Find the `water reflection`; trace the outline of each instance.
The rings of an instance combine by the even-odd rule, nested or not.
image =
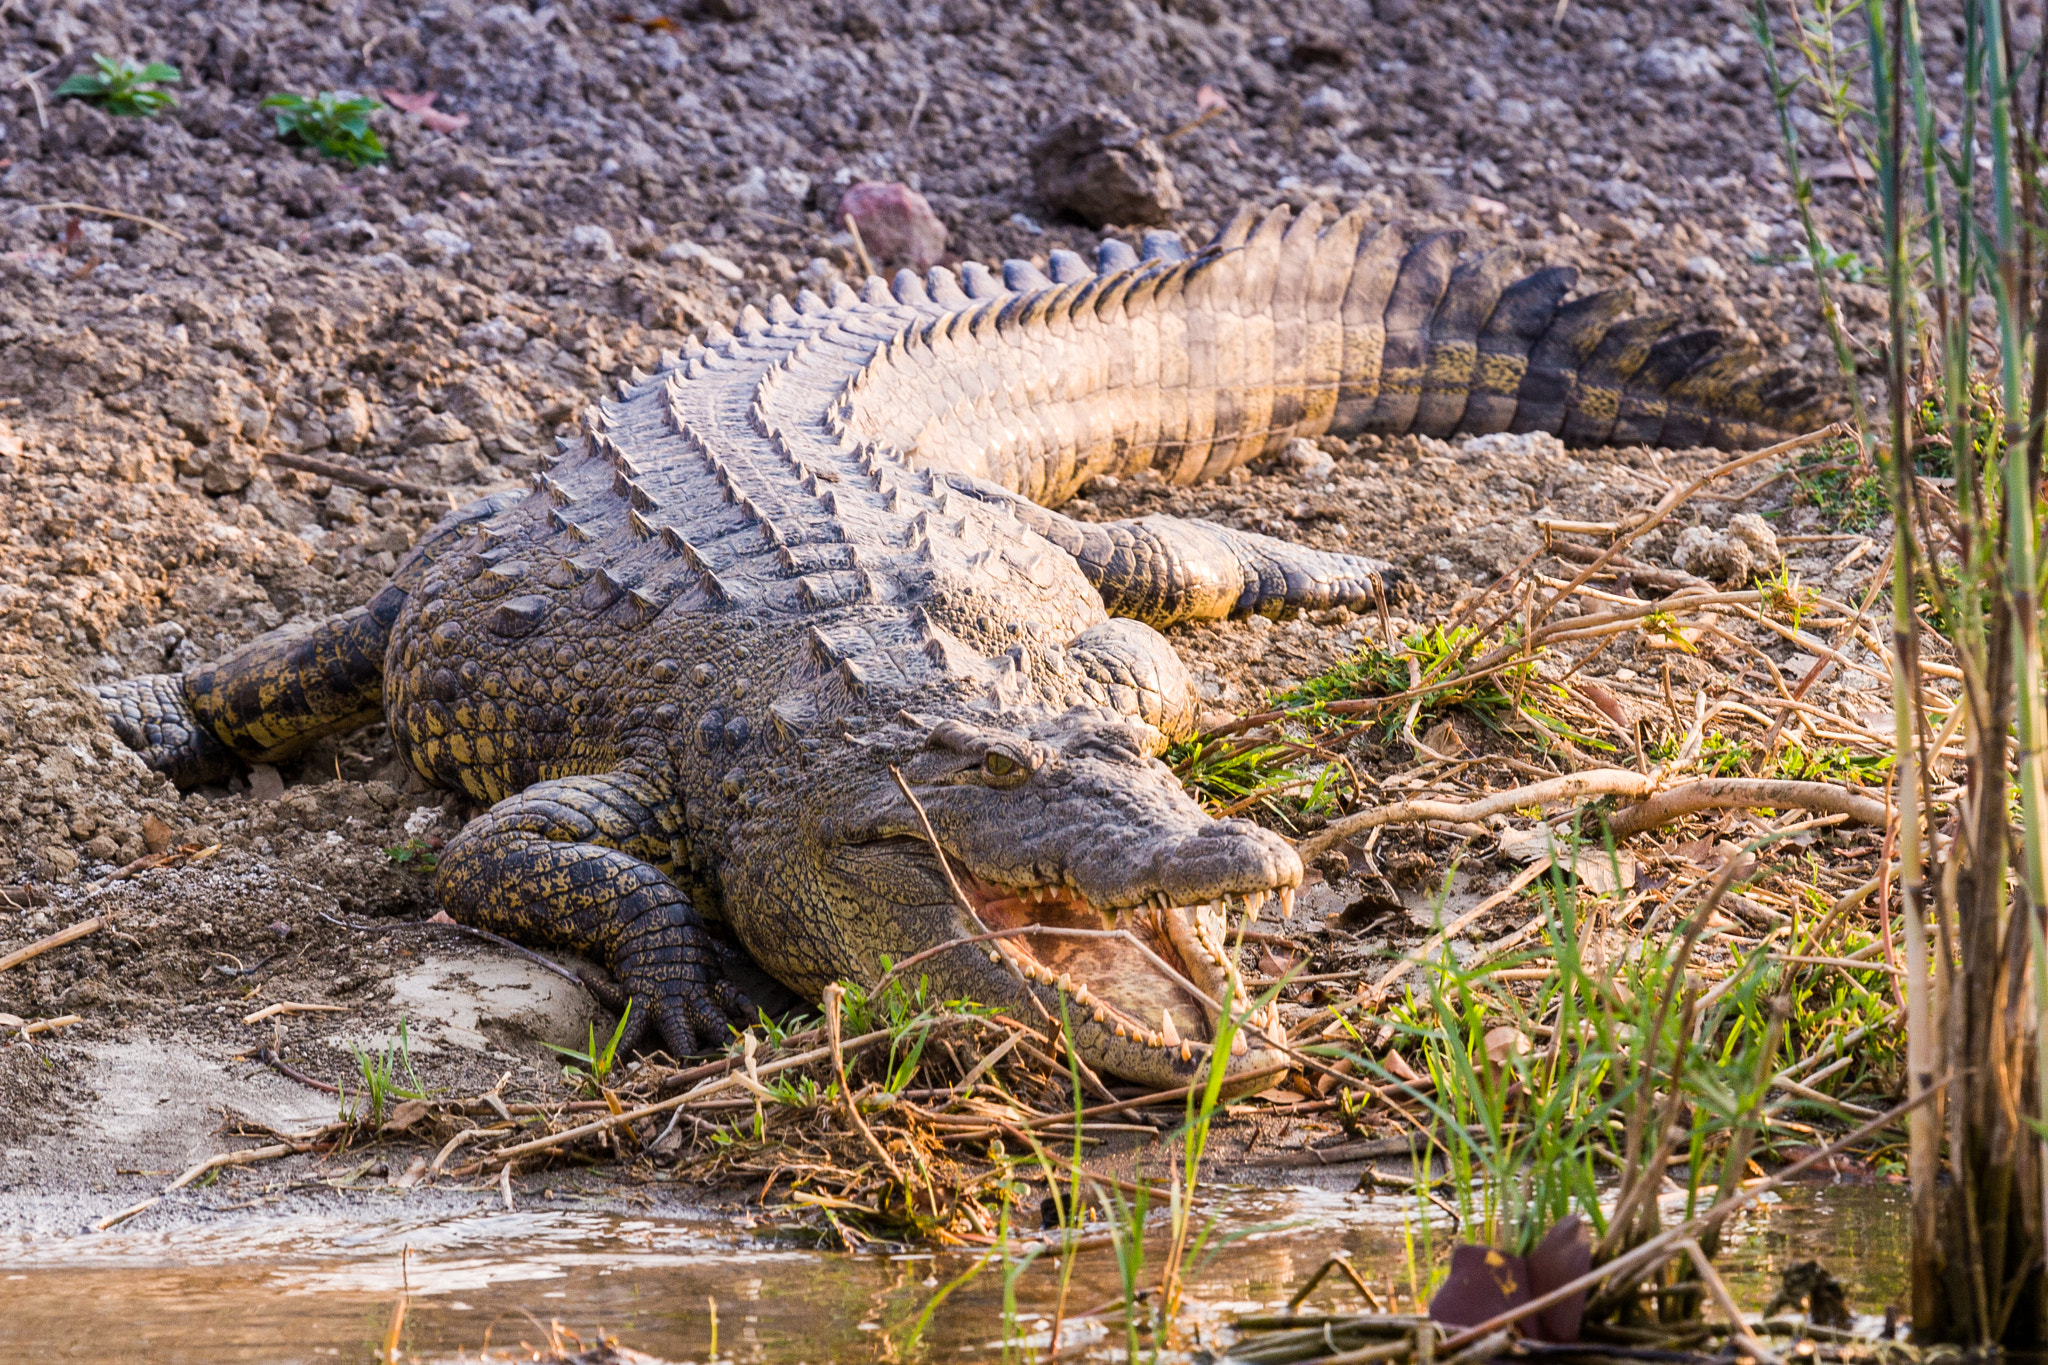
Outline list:
[[[368,1361],[397,1294],[410,1285],[407,1356],[437,1360],[542,1340],[541,1326],[553,1319],[588,1338],[598,1328],[637,1348],[675,1361],[705,1359],[716,1300],[721,1358],[775,1365],[798,1362],[998,1358],[1002,1332],[1002,1275],[993,1269],[953,1293],[916,1349],[902,1350],[910,1322],[938,1288],[974,1263],[963,1254],[856,1257],[819,1253],[719,1224],[554,1208],[445,1217],[387,1216],[355,1209],[165,1233],[142,1232],[44,1241],[0,1253],[0,1359],[121,1363]],[[1302,1188],[1225,1194],[1213,1204],[1224,1238],[1193,1270],[1190,1289],[1209,1325],[1239,1311],[1280,1304],[1326,1255],[1344,1249],[1374,1284],[1410,1294],[1412,1261],[1426,1253],[1407,1201]],[[1875,1314],[1904,1295],[1906,1208],[1903,1191],[1889,1186],[1799,1188],[1733,1227],[1724,1264],[1745,1307],[1762,1307],[1787,1263],[1817,1257],[1844,1281],[1858,1312]],[[1059,1282],[1050,1256],[1017,1278],[1018,1331],[1045,1337]],[[1115,1299],[1119,1284],[1113,1257],[1107,1250],[1082,1253],[1067,1298],[1072,1311]],[[1350,1303],[1336,1286],[1317,1292],[1335,1305]],[[1440,1252],[1444,1229],[1425,1234]]]

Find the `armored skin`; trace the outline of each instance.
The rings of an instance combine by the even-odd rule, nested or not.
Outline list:
[[[372,603],[308,629],[274,633],[195,673],[128,680],[101,689],[117,731],[154,766],[187,784],[383,715],[415,771],[486,806],[443,851],[435,891],[451,916],[528,942],[569,947],[605,962],[640,1020],[678,1054],[721,1043],[753,1011],[720,973],[703,921],[718,918],[767,972],[805,995],[947,944],[917,967],[939,996],[972,998],[1032,1019],[1070,1017],[1078,1052],[1097,1071],[1164,1087],[1205,1075],[1220,1008],[1247,1005],[1230,938],[1238,921],[1302,879],[1292,847],[1255,824],[1207,816],[1158,758],[1196,715],[1189,674],[1156,626],[1369,602],[1383,590],[1384,566],[1197,521],[1158,517],[1091,525],[1053,511],[1092,475],[1151,468],[1178,484],[1214,478],[1301,435],[1549,430],[1572,440],[1749,446],[1794,426],[1815,396],[1705,332],[1669,337],[1669,316],[1628,319],[1620,291],[1566,301],[1577,272],[1553,267],[1509,283],[1507,252],[1459,261],[1455,236],[1245,211],[1192,257],[1168,233],[1050,258],[1049,277],[1025,262],[910,275],[753,309],[600,405],[529,495],[475,503],[435,527]],[[1228,1065],[1240,1077],[1274,1064],[1273,1016],[1261,1010],[1237,1038]]]

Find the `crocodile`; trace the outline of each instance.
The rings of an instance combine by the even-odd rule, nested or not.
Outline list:
[[[1160,755],[1196,727],[1196,691],[1161,627],[1384,601],[1388,566],[1205,522],[1161,516],[1091,523],[1057,511],[1091,476],[1152,470],[1175,485],[1216,478],[1303,436],[1548,431],[1574,443],[1752,446],[1797,426],[1816,392],[1714,332],[1679,332],[1670,313],[1635,316],[1627,289],[1571,297],[1578,272],[1556,266],[1514,279],[1514,249],[1463,256],[1460,235],[1282,209],[1243,212],[1199,251],[1165,231],[992,270],[973,263],[767,300],[621,383],[523,496],[502,495],[454,512],[422,539],[373,601],[313,626],[274,632],[190,673],[125,679],[100,690],[116,732],[157,769],[188,785],[382,717],[412,770],[482,808],[440,852],[434,894],[457,921],[586,954],[611,972],[613,1000],[679,1056],[723,1043],[754,1009],[721,969],[713,923],[790,990],[815,998],[834,981],[873,983],[911,957],[933,991],[1059,1025],[1095,1072],[1164,1088],[1205,1076],[1232,1014],[1224,1064],[1233,1084],[1267,1072],[1285,1053],[1272,1005],[1253,1010],[1230,936],[1269,896],[1290,897],[1303,869],[1289,842],[1250,821],[1214,818],[1182,789]]]

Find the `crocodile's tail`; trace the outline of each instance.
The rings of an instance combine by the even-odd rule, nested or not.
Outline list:
[[[1412,234],[1352,211],[1327,225],[1314,205],[1303,213],[1241,211],[1212,243],[1190,257],[1171,233],[1147,233],[1142,254],[1115,240],[1102,243],[1094,267],[1072,252],[1053,251],[1048,275],[1024,261],[1007,261],[1000,279],[978,265],[870,284],[866,297],[921,315],[869,360],[843,392],[832,424],[850,440],[873,440],[907,452],[915,462],[990,477],[1043,503],[1058,503],[1091,474],[1152,466],[1175,483],[1212,478],[1302,435],[1552,433],[1572,445],[1627,444],[1752,448],[1817,425],[1829,401],[1791,368],[1758,369],[1759,353],[1714,330],[1679,332],[1672,313],[1629,317],[1634,294],[1626,287],[1569,300],[1578,271],[1556,266],[1510,281],[1517,253],[1505,247],[1460,260],[1461,233]]]

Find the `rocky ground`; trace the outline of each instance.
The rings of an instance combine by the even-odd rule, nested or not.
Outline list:
[[[349,1014],[291,1016],[283,1042],[308,1071],[332,1076],[410,1017],[440,1085],[538,1084],[553,1065],[534,1038],[580,1036],[588,1009],[462,945],[337,927],[426,911],[417,851],[456,828],[467,812],[400,769],[379,729],[183,797],[115,742],[85,688],[107,678],[185,668],[271,628],[366,600],[421,530],[452,504],[520,483],[605,385],[745,304],[858,274],[858,245],[836,215],[846,185],[898,180],[921,192],[946,230],[941,259],[1035,258],[1098,238],[1040,195],[1030,153],[1071,108],[1110,107],[1151,138],[1175,191],[1160,215],[1199,242],[1243,202],[1356,205],[1583,267],[1588,288],[1623,281],[1690,320],[1748,332],[1776,358],[1823,369],[1810,277],[1782,263],[1800,251],[1761,69],[1735,3],[1683,0],[1638,6],[1085,0],[887,5],[861,0],[435,4],[33,0],[0,13],[0,449],[0,954],[91,913],[112,912],[114,928],[0,975],[0,1015],[82,1021],[0,1049],[0,1227],[15,1193],[62,1179],[91,1194],[215,1149],[219,1108],[306,1122],[335,1104],[246,1060],[274,1028],[240,1019],[280,999],[342,1004]],[[1408,441],[1327,444],[1332,468],[1278,469],[1210,489],[1092,488],[1083,515],[1170,509],[1393,560],[1415,585],[1400,614],[1432,620],[1536,546],[1536,516],[1598,521],[1648,501],[1708,457],[1634,450],[1553,458]],[[1195,626],[1180,637],[1214,708],[1239,711],[1357,646],[1360,621]],[[390,163],[359,170],[277,140],[263,97],[327,89],[436,94],[430,113],[378,115]],[[179,107],[153,119],[118,119],[54,91],[95,52],[175,63]],[[1847,541],[1793,549],[1806,581],[1836,596],[1858,589],[1871,563],[1834,570]],[[1821,201],[1839,246],[1858,247],[1853,184],[1827,183]],[[218,850],[89,892],[146,852]],[[1779,533],[1815,530],[1816,511],[1777,498]],[[1809,113],[1799,123],[1814,158],[1837,155],[1830,131]],[[1850,289],[1852,321],[1870,321],[1871,291]]]

